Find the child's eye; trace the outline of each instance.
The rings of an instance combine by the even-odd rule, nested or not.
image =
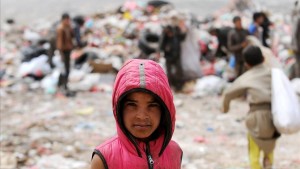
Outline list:
[[[149,107],[159,107],[161,106],[157,103],[153,103],[149,104]]]
[[[124,105],[128,106],[132,106],[132,107],[136,106],[136,104],[132,102],[129,102]]]

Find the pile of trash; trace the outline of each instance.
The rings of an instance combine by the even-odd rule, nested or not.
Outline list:
[[[214,58],[213,54],[217,51],[218,41],[208,33],[210,28],[218,28],[233,27],[232,18],[239,15],[242,19],[242,24],[244,28],[248,28],[252,21],[252,16],[254,12],[263,11],[267,16],[271,22],[269,39],[268,42],[269,48],[263,46],[261,42],[256,38],[250,35],[247,39],[249,43],[260,47],[265,58],[265,64],[272,67],[282,68],[287,76],[291,79],[295,90],[299,92],[298,79],[292,79],[292,73],[293,67],[296,61],[295,55],[291,49],[292,34],[292,29],[291,16],[278,13],[270,13],[264,10],[262,6],[251,1],[239,1],[234,7],[230,6],[213,14],[210,18],[210,20],[201,24],[200,31],[200,39],[199,39],[201,48],[201,68],[204,76],[202,79],[198,79],[194,89],[195,89],[194,96],[198,96],[205,95],[213,86],[214,89],[213,95],[220,94],[220,84],[222,89],[226,88],[231,80],[235,78],[235,73],[234,69],[235,61],[233,56],[229,55],[224,58]],[[204,89],[202,85],[211,83],[209,88]],[[211,82],[203,82],[207,80]]]
[[[77,91],[90,91],[95,89],[99,81],[101,74],[116,73],[122,66],[125,61],[132,58],[140,58],[156,60],[162,62],[163,58],[158,58],[160,39],[162,31],[162,27],[171,24],[170,19],[175,14],[189,16],[189,14],[177,12],[172,3],[161,1],[151,1],[147,3],[139,3],[132,1],[127,1],[118,10],[96,14],[92,16],[81,16],[86,21],[82,30],[82,38],[87,46],[74,49],[71,54],[72,64],[70,80],[70,88]],[[1,28],[1,66],[0,71],[1,85],[5,90],[2,92],[19,92],[24,89],[19,85],[31,81],[29,88],[38,89],[42,88],[47,94],[55,94],[59,73],[63,65],[58,51],[53,52],[53,41],[55,41],[55,32],[58,22],[52,23],[39,22],[34,24],[23,27],[19,27],[13,20],[9,19]]]
[[[217,39],[207,32],[210,27],[232,26],[232,18],[236,15],[242,16],[244,28],[251,23],[252,13],[259,8],[252,4],[239,4],[235,7],[220,11],[207,18],[198,17],[179,11],[170,3],[162,1],[151,1],[147,3],[127,1],[118,10],[101,13],[90,16],[84,16],[85,22],[82,32],[86,46],[74,49],[71,54],[72,64],[69,79],[69,89],[80,92],[78,97],[68,100],[62,97],[52,98],[57,92],[58,77],[63,66],[58,52],[51,53],[51,43],[55,34],[55,23],[42,22],[22,27],[10,19],[1,25],[0,76],[0,94],[1,100],[5,100],[1,108],[4,117],[11,120],[0,125],[12,130],[1,130],[1,159],[0,168],[49,169],[64,166],[73,169],[88,168],[89,162],[86,157],[90,155],[95,145],[115,134],[114,127],[114,121],[110,104],[113,83],[115,75],[126,60],[133,58],[151,59],[160,62],[164,68],[165,59],[157,55],[159,48],[159,39],[164,25],[169,24],[169,20],[175,13],[182,16],[193,25],[198,38],[201,55],[200,65],[203,77],[187,84],[187,90],[191,95],[174,94],[182,100],[174,100],[179,111],[176,126],[178,133],[174,135],[186,153],[183,159],[183,168],[218,168],[226,161],[215,162],[219,150],[209,145],[214,141],[220,148],[225,144],[230,148],[245,146],[245,140],[233,143],[228,141],[228,137],[238,138],[245,135],[245,131],[225,132],[224,120],[228,122],[228,126],[234,131],[243,119],[232,120],[221,115],[216,115],[219,111],[215,103],[220,101],[218,97],[234,77],[234,61],[232,56],[225,58],[214,58],[213,54],[217,47]],[[273,23],[270,48],[263,51],[274,53],[270,58],[275,58],[288,75],[295,60],[289,46],[291,39],[291,29],[289,17],[278,14],[271,14],[270,19]],[[300,96],[300,79],[294,79],[291,83]],[[186,135],[186,130],[191,131],[193,136],[204,132],[206,135],[194,137],[190,141]],[[237,161],[226,167],[236,166],[247,167],[247,160],[243,158],[243,164],[239,166]],[[199,102],[204,113],[191,109]],[[186,124],[192,123],[201,128],[201,132],[195,130]],[[242,102],[239,106],[235,105],[240,111],[247,109],[246,105]],[[234,159],[229,154],[225,154],[223,159]],[[211,158],[212,164],[208,164],[204,156]],[[211,133],[218,134],[218,139],[215,141]],[[215,154],[209,153],[207,149],[215,150]],[[196,149],[191,148],[191,144],[200,147]],[[294,165],[300,164],[299,160],[295,160]],[[212,102],[199,99],[205,97]],[[215,126],[209,126],[210,121]],[[284,163],[279,166],[288,166]],[[196,117],[191,117],[193,113]]]
[[[126,1],[118,10],[101,13],[90,16],[78,16],[74,17],[74,23],[76,18],[81,17],[85,21],[82,30],[83,37],[82,38],[87,46],[74,49],[71,55],[72,61],[72,67],[70,80],[71,89],[78,91],[90,91],[97,88],[97,84],[101,78],[99,74],[116,73],[122,66],[125,61],[131,58],[137,58],[152,59],[162,63],[163,67],[164,59],[157,57],[157,51],[159,54],[159,45],[163,27],[170,24],[170,20],[175,14],[180,15],[193,25],[199,42],[199,46],[201,53],[201,71],[204,76],[211,75],[222,78],[226,81],[230,81],[235,78],[234,69],[234,57],[230,56],[227,58],[214,58],[213,55],[218,45],[217,39],[208,33],[208,29],[212,27],[220,28],[223,27],[233,27],[232,18],[236,15],[241,15],[244,27],[248,27],[252,19],[252,13],[260,9],[257,4],[249,3],[245,3],[235,4],[235,7],[230,6],[225,10],[221,10],[206,18],[197,17],[191,14],[178,11],[171,3],[163,1],[151,1],[147,3],[140,1]],[[58,23],[39,22],[25,27],[20,27],[10,19],[1,27],[1,66],[0,71],[1,87],[12,87],[16,90],[20,91],[22,87],[15,87],[27,77],[34,79],[35,83],[31,88],[42,88],[47,94],[54,94],[56,91],[56,87],[60,69],[64,68],[58,52],[50,52],[53,47],[52,41],[55,36],[55,29]],[[270,37],[272,56],[278,60],[288,76],[291,72],[292,66],[295,61],[293,54],[289,48],[291,40],[291,26],[289,17],[278,14],[270,14],[269,17],[273,24]],[[199,86],[194,89],[199,91]],[[215,93],[220,93],[217,89]]]

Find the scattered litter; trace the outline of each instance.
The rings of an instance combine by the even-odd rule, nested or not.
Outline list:
[[[200,143],[206,143],[207,142],[206,138],[199,136],[195,138],[194,141]]]
[[[17,168],[17,158],[14,154],[10,153],[0,152],[0,168],[7,169],[13,169]]]
[[[210,95],[216,95],[221,94],[224,89],[226,88],[227,84],[227,82],[219,77],[211,75],[212,76],[206,76],[202,78],[197,80],[194,91],[193,96],[196,97],[204,97]]]
[[[94,108],[92,107],[88,107],[86,108],[80,109],[76,111],[76,114],[85,115],[89,115],[93,113],[94,112]]]
[[[87,168],[88,164],[85,162],[71,159],[63,157],[64,156],[60,155],[55,154],[57,155],[44,156],[41,158],[35,166],[38,169],[50,169],[57,168],[66,167],[70,169],[78,169]]]

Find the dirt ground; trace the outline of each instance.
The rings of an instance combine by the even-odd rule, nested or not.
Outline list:
[[[4,168],[16,169],[14,165],[18,160],[17,168],[24,169],[88,169],[90,164],[92,152],[95,147],[116,134],[115,123],[112,111],[111,100],[111,91],[106,89],[112,87],[112,78],[108,77],[109,81],[103,80],[107,88],[99,92],[79,92],[75,98],[69,98],[44,94],[41,90],[29,90],[26,85],[18,84],[9,91],[1,88],[0,99],[0,163],[7,162],[13,166]],[[191,95],[175,94],[175,102],[177,106],[177,116],[176,127],[173,139],[179,143],[184,153],[182,165],[182,169],[249,169],[247,134],[244,119],[249,108],[243,99],[237,100],[232,103],[230,112],[226,114],[220,113],[220,96],[213,96],[195,99]],[[19,23],[27,23],[40,19],[55,21],[59,18],[62,12],[69,11],[75,13],[85,14],[104,11],[104,7],[116,7],[123,1],[119,0],[107,1],[92,0],[88,2],[74,1],[71,5],[69,0],[55,0],[42,3],[36,0],[25,1],[7,0],[1,0],[1,21],[11,17]],[[274,169],[300,169],[300,132],[293,135],[284,135],[278,140],[275,152],[275,160]],[[204,0],[200,1],[190,0],[184,1],[175,0],[171,1],[178,7],[189,10],[204,17],[212,13],[226,4],[228,0]],[[289,13],[292,7],[293,0],[283,1],[276,0],[272,1],[257,0],[261,5],[265,5],[272,11]],[[58,2],[62,5],[57,6]]]
[[[96,92],[98,93],[84,92],[78,93],[77,97],[73,98],[68,98],[46,95],[41,91],[25,91],[23,92],[1,95],[1,134],[0,139],[2,152],[9,152],[17,154],[19,163],[18,168],[33,169],[47,168],[47,161],[42,164],[39,162],[48,156],[59,155],[67,159],[73,159],[83,163],[80,168],[89,168],[90,161],[92,152],[94,148],[108,138],[116,134],[115,123],[112,112],[111,103],[111,92]],[[219,110],[220,100],[220,96],[213,96],[200,99],[195,99],[188,95],[180,94],[175,94],[175,102],[177,106],[177,115],[176,128],[173,137],[180,145],[184,151],[182,169],[245,169],[249,168],[247,152],[247,132],[244,123],[244,118],[248,109],[247,105],[242,99],[234,101],[231,105],[231,111],[227,114],[222,114]],[[300,137],[300,133],[292,135],[283,135],[278,141],[275,153],[275,169],[300,169],[300,148],[299,143]],[[59,166],[63,169],[72,167],[64,167],[63,163]],[[60,160],[55,162],[59,164]]]

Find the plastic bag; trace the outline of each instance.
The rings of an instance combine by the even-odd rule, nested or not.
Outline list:
[[[45,93],[50,94],[55,94],[57,85],[58,84],[59,74],[60,76],[60,71],[56,69],[56,70],[53,71],[52,74],[49,75],[44,78],[43,79],[41,82],[41,87],[44,89]]]
[[[70,89],[70,90],[77,91],[88,91],[92,89],[92,87],[98,84],[101,76],[99,75],[101,74],[96,73],[93,73],[85,75],[84,79],[82,81],[75,83],[69,83],[69,85],[68,85]]]
[[[189,81],[190,80],[195,80],[201,77],[202,75],[201,67],[200,62],[200,51],[198,43],[197,31],[195,28],[191,27],[190,27],[187,32],[185,39],[181,44],[181,60],[183,72],[183,80]]]
[[[48,56],[46,55],[42,55],[38,57],[33,59],[29,62],[25,62],[21,64],[18,75],[22,77],[23,76],[27,76],[25,75],[32,74],[38,76],[40,76],[48,74],[51,72],[51,68],[49,64],[47,63],[48,59]]]
[[[274,124],[276,128],[280,133],[285,134],[291,134],[295,133],[300,130],[300,108],[299,101],[295,92],[291,84],[291,83],[281,69],[273,68],[272,71],[272,112]]]
[[[194,92],[193,96],[196,97],[203,97],[213,95],[217,95],[222,93],[222,92],[226,87],[228,85],[226,81],[221,78],[216,76],[210,75],[211,76],[206,76],[202,78],[197,80],[194,90]]]

